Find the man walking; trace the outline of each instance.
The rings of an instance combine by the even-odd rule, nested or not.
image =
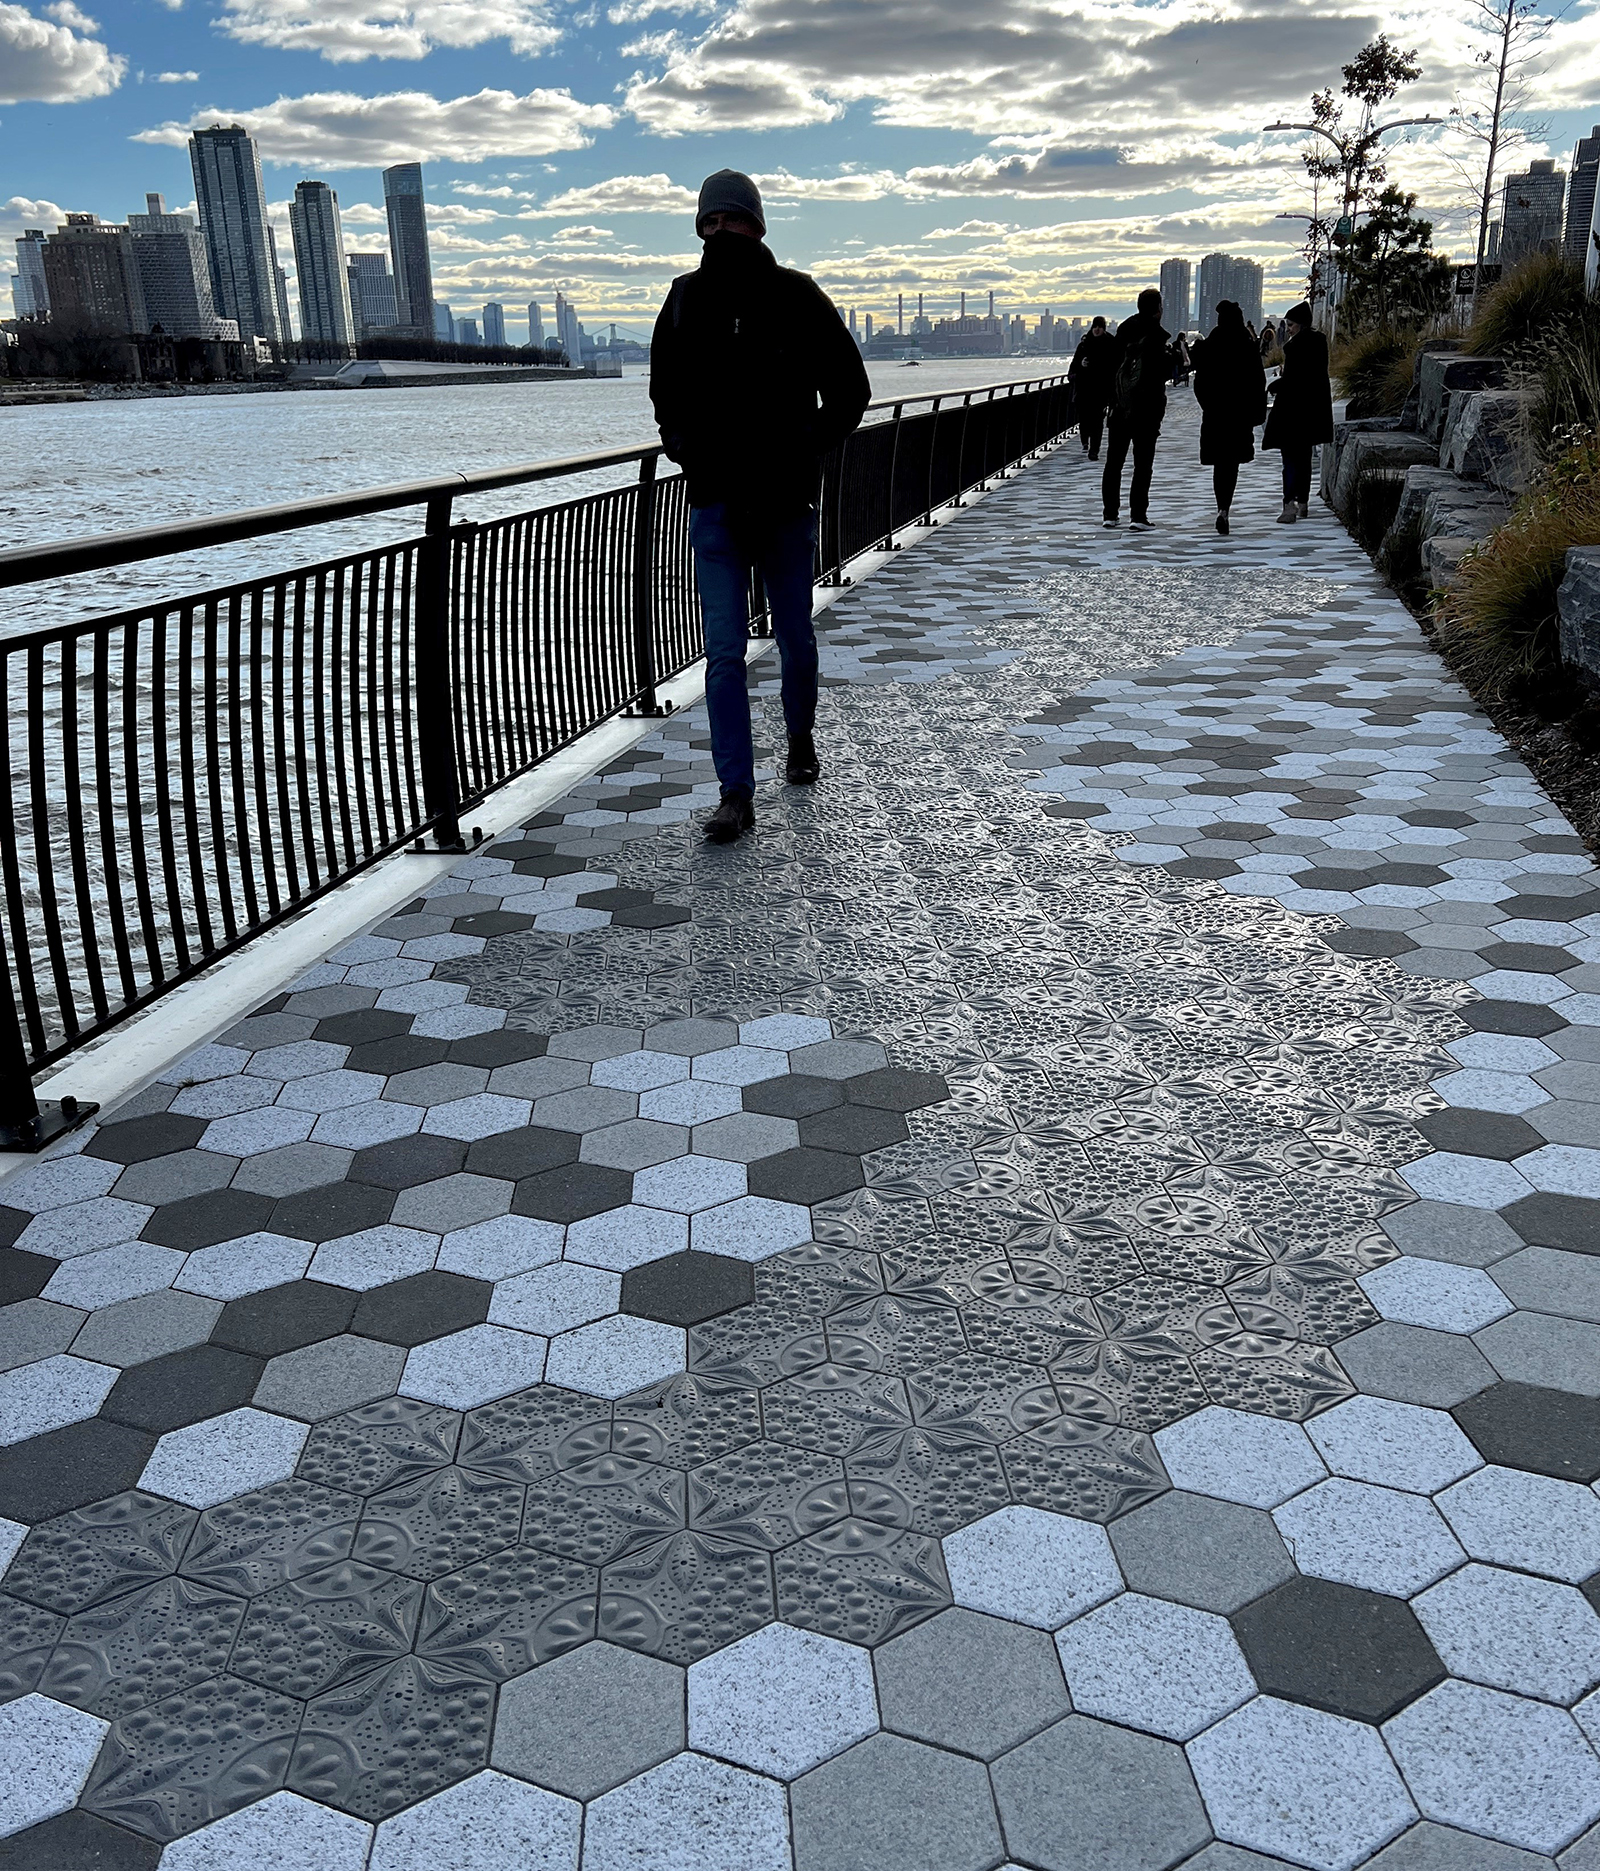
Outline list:
[[[1134,465],[1129,490],[1130,523],[1135,530],[1149,530],[1148,505],[1155,450],[1166,407],[1166,386],[1170,372],[1171,340],[1161,325],[1162,301],[1159,291],[1148,289],[1138,295],[1136,316],[1122,321],[1114,337],[1116,351],[1106,461],[1102,479],[1103,526],[1114,529],[1119,523],[1122,472],[1131,444]]]
[[[683,466],[688,483],[691,540],[703,615],[707,665],[706,689],[714,763],[723,797],[704,828],[708,840],[728,843],[753,825],[754,762],[746,672],[751,574],[759,571],[780,655],[782,702],[788,737],[785,777],[790,784],[813,784],[821,775],[813,738],[819,664],[812,622],[812,582],[817,520],[815,502],[821,458],[857,427],[871,394],[858,348],[832,303],[807,275],[779,267],[768,246],[760,193],[750,177],[726,168],[707,178],[700,191],[695,228],[704,246],[699,269],[674,280],[652,338],[650,393],[666,454]]]
[[[1074,407],[1084,452],[1090,460],[1099,460],[1107,406],[1111,399],[1117,343],[1108,330],[1106,319],[1097,314],[1077,347],[1069,371],[1069,380],[1074,390]]]

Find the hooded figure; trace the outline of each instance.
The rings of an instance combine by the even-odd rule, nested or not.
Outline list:
[[[759,571],[782,661],[782,697],[789,738],[785,775],[791,784],[811,784],[821,775],[812,737],[817,693],[817,651],[810,616],[821,459],[857,427],[871,395],[860,351],[830,300],[807,275],[780,267],[766,242],[760,191],[747,175],[725,169],[707,178],[700,193],[695,229],[704,242],[700,268],[673,281],[652,338],[650,392],[665,453],[684,467],[707,656],[706,688],[713,753],[724,798],[704,828],[712,841],[725,843],[753,825],[754,762],[745,669],[752,573]]]
[[[1193,389],[1202,413],[1200,461],[1212,467],[1217,509],[1216,530],[1225,535],[1229,530],[1229,513],[1237,483],[1239,466],[1255,457],[1254,429],[1267,415],[1266,377],[1257,343],[1250,336],[1239,304],[1224,300],[1217,306],[1215,327],[1198,348]]]
[[[1273,403],[1263,436],[1263,448],[1281,450],[1283,463],[1283,508],[1278,517],[1280,524],[1308,517],[1312,452],[1319,444],[1333,440],[1333,423],[1328,341],[1313,327],[1311,307],[1303,301],[1285,313],[1282,337],[1284,359],[1280,374],[1270,387]]]
[[[1099,460],[1106,410],[1113,396],[1116,349],[1116,339],[1109,333],[1105,317],[1097,315],[1076,348],[1068,374],[1074,393],[1074,408],[1084,449],[1090,460]]]

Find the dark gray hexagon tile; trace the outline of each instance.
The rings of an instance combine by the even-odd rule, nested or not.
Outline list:
[[[873,1646],[902,1633],[949,1606],[952,1600],[939,1542],[909,1531],[855,1550],[808,1539],[784,1548],[773,1557],[779,1615],[789,1623],[852,1643]]]
[[[522,1537],[526,1543],[590,1565],[603,1565],[668,1535],[685,1524],[685,1479],[680,1471],[608,1452],[587,1457],[528,1487]]]
[[[234,1649],[233,1672],[272,1689],[304,1699],[357,1678],[410,1649],[421,1607],[423,1587],[419,1582],[346,1559],[284,1582],[251,1602]]]
[[[369,1496],[433,1472],[451,1463],[461,1436],[462,1418],[456,1411],[410,1398],[393,1397],[332,1418],[311,1429],[296,1470],[300,1479],[352,1494]]]
[[[597,1399],[543,1384],[468,1413],[463,1422],[458,1459],[464,1467],[512,1481],[537,1483],[547,1480],[560,1470],[609,1452],[612,1446],[610,1409]]]
[[[362,1504],[359,1497],[298,1476],[235,1497],[202,1513],[188,1541],[181,1566],[182,1576],[246,1598],[255,1598],[289,1580],[316,1571],[349,1557]]]
[[[762,1549],[735,1544],[692,1529],[675,1533],[605,1566],[601,1571],[597,1632],[604,1641],[685,1665],[734,1642],[771,1622],[775,1614],[771,1557]]]
[[[115,1722],[84,1788],[81,1804],[100,1817],[159,1841],[178,1837],[272,1793],[284,1783],[302,1714],[300,1702],[238,1677],[219,1675]]]
[[[1410,1607],[1397,1598],[1322,1579],[1295,1577],[1235,1613],[1231,1621],[1237,1639],[1263,1692],[1359,1721],[1382,1723],[1443,1680],[1446,1670]]]
[[[66,1866],[93,1866],[98,1871],[154,1871],[162,1848],[157,1842],[112,1824],[79,1806],[7,1838],[4,1845],[6,1871],[57,1871]]]
[[[225,1669],[245,1608],[244,1600],[210,1586],[173,1575],[74,1615],[67,1623],[38,1685],[43,1694],[109,1719],[125,1715],[204,1681]]]
[[[416,1652],[452,1675],[471,1676],[488,1683],[507,1681],[589,1641],[595,1633],[598,1569],[531,1546],[506,1548],[435,1581],[427,1587],[416,1638]]]
[[[33,1527],[4,1578],[7,1592],[69,1616],[175,1572],[198,1517],[193,1509],[135,1490],[129,1490]]]

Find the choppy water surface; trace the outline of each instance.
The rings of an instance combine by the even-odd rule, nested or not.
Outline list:
[[[513,465],[654,440],[645,370],[636,368],[620,379],[344,392],[289,392],[82,403],[0,410],[0,535],[11,546],[118,531],[437,475]],[[421,512],[414,508],[0,594],[0,634],[103,614],[158,597],[170,597],[411,536],[420,530]],[[871,367],[875,396],[926,395],[1060,370],[1063,359],[998,359]],[[616,485],[635,472],[627,467],[485,495],[457,504],[459,517],[485,519]]]

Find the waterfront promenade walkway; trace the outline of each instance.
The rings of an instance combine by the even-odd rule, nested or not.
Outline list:
[[[762,785],[756,836],[708,849],[690,817],[715,798],[702,709],[672,718],[522,831],[494,842],[60,1151],[0,1182],[5,1279],[0,1620],[0,1865],[218,1871],[679,1871],[1264,1871],[1279,1864],[1392,1871],[1597,1871],[1600,1843],[1600,881],[1584,848],[1320,504],[1304,526],[1274,527],[1276,456],[1246,471],[1233,538],[1217,539],[1187,399],[1177,399],[1156,470],[1156,534],[1100,531],[1095,470],[1069,443],[900,556],[825,613],[821,787]],[[774,741],[773,667],[751,668]]]

